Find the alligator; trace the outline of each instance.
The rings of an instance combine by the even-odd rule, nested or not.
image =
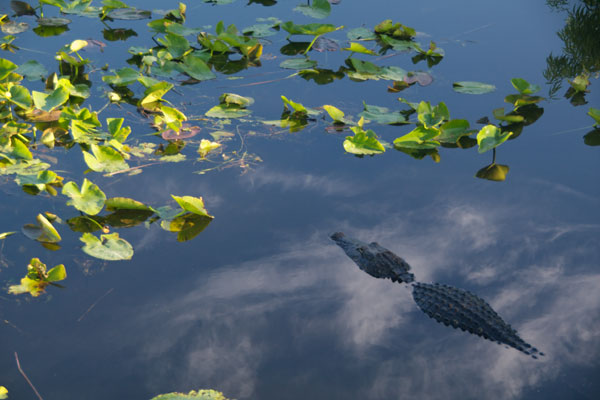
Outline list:
[[[469,291],[437,283],[430,284],[415,281],[414,274],[410,273],[411,266],[403,259],[387,249],[374,242],[368,244],[358,240],[348,237],[343,232],[336,232],[329,237],[356,263],[361,270],[376,278],[390,279],[394,282],[409,284],[412,288],[413,298],[420,310],[439,323],[459,329],[492,341],[512,347],[536,359],[544,354],[520,338],[517,332],[498,315],[486,301]]]

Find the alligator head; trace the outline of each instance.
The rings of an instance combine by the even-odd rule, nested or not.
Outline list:
[[[358,265],[360,269],[372,276],[378,278],[389,278],[394,282],[409,283],[414,281],[414,275],[408,271],[412,268],[405,260],[374,242],[368,244],[352,238],[347,237],[343,232],[336,232],[330,236],[333,241],[344,250],[345,253]]]

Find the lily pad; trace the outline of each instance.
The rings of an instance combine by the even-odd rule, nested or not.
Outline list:
[[[203,159],[212,151],[222,146],[220,143],[211,141],[206,139],[202,139],[198,149],[198,152],[201,158]]]
[[[233,106],[225,104],[220,104],[213,107],[206,112],[205,116],[209,117],[218,118],[240,118],[251,114],[251,110],[244,109],[237,106]]]
[[[7,238],[7,237],[12,235],[16,233],[15,231],[11,231],[9,232],[4,232],[0,233],[0,240]]]
[[[468,94],[483,94],[492,92],[496,90],[495,85],[478,82],[472,81],[460,81],[453,83],[453,87],[454,91],[461,93]]]
[[[2,32],[8,34],[12,35],[21,33],[29,29],[29,24],[22,22],[11,21],[4,23],[0,28]]]
[[[380,154],[385,152],[385,148],[378,139],[374,131],[370,130],[365,131],[363,128],[364,119],[362,117],[357,126],[350,128],[356,135],[347,137],[343,144],[345,150],[349,153],[361,156],[366,155],[371,155]]]
[[[342,48],[342,50],[349,51],[356,53],[366,54],[371,55],[377,55],[377,53],[373,51],[366,48],[366,47],[359,43],[353,42],[351,42],[349,47],[347,48]]]
[[[129,168],[122,155],[116,150],[110,147],[92,144],[91,147],[92,153],[84,151],[83,154],[85,162],[91,170],[98,172],[113,172]]]
[[[132,246],[125,240],[119,237],[118,233],[107,234],[103,235],[99,238],[90,233],[85,232],[80,239],[80,240],[86,244],[81,248],[85,253],[93,257],[105,260],[113,261],[120,260],[127,260],[131,259],[134,253]]]
[[[101,191],[99,187],[87,179],[85,177],[81,189],[81,191],[76,183],[72,181],[65,184],[62,190],[62,194],[69,197],[71,200],[67,202],[67,205],[72,205],[78,210],[90,215],[96,215],[101,211],[104,206],[106,198],[105,194]]]
[[[404,115],[397,111],[391,111],[387,108],[373,105],[364,104],[364,111],[358,115],[362,117],[371,121],[383,124],[402,124],[409,123]]]
[[[47,271],[47,266],[37,258],[32,258],[27,267],[27,274],[21,281],[19,285],[13,285],[9,287],[9,294],[17,294],[30,293],[34,298],[44,293],[45,289],[50,283],[63,280],[67,278],[66,270],[63,264],[58,265]]]
[[[38,224],[28,224],[24,225],[22,229],[22,233],[30,239],[45,243],[56,243],[61,241],[61,236],[50,222],[46,218],[43,214],[39,214],[36,218]]]
[[[165,220],[161,221],[161,227],[165,230],[178,233],[177,240],[181,242],[191,240],[199,234],[209,225],[213,218],[210,216],[199,215],[195,213],[189,212],[184,214],[180,215],[169,221]]]
[[[34,60],[30,60],[20,65],[15,72],[19,74],[24,76],[27,80],[31,81],[35,81],[43,79],[48,73],[48,72],[44,66],[38,62]]]
[[[107,14],[109,18],[116,20],[139,20],[144,19],[151,18],[151,12],[146,10],[142,10],[134,8],[124,8],[120,9],[113,9]]]
[[[500,128],[493,125],[487,125],[481,129],[477,135],[477,142],[479,146],[478,151],[479,153],[483,153],[496,147],[506,141],[512,134],[512,132],[508,132],[502,133]]]
[[[143,203],[130,198],[122,197],[115,197],[108,199],[104,203],[107,211],[126,210],[148,211],[152,211],[151,207],[148,206]]]
[[[433,140],[440,132],[436,129],[429,129],[420,125],[410,132],[394,140],[393,144],[397,149],[424,150],[435,150],[440,145],[439,141]]]
[[[71,21],[72,20],[66,18],[50,17],[46,17],[42,18],[37,19],[39,26],[48,27],[59,27],[68,25]]]
[[[183,63],[178,65],[178,69],[196,80],[201,81],[215,79],[216,75],[213,73],[208,65],[202,58],[190,54],[183,57]]]
[[[188,394],[175,392],[166,394],[162,394],[155,397],[150,400],[229,400],[220,392],[213,390],[199,390],[197,391],[190,391]]]
[[[511,80],[511,84],[522,94],[529,95],[537,92],[541,89],[539,85],[531,84],[527,81],[525,79],[519,78],[514,78],[512,79]]]
[[[304,57],[302,58],[290,58],[283,61],[280,65],[281,68],[300,70],[305,69],[309,69],[315,67],[317,64],[317,62]]]
[[[596,109],[592,107],[590,107],[590,109],[587,114],[593,118],[595,122],[594,126],[600,126],[600,109]]]
[[[294,11],[300,12],[305,15],[311,17],[315,18],[320,19],[326,18],[331,12],[331,6],[328,0],[313,0],[311,5],[300,5],[295,8],[294,7]]]

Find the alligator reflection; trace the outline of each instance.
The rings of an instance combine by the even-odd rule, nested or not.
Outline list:
[[[415,282],[413,274],[409,272],[410,266],[406,261],[374,242],[369,244],[347,237],[344,233],[336,232],[330,236],[358,266],[362,270],[374,277],[390,279],[394,282],[411,284],[413,291],[413,297],[419,308],[430,317],[447,326],[451,326],[501,344],[505,344],[537,359],[537,355],[545,355],[520,338],[516,330],[502,320],[486,301],[465,290],[446,285]]]

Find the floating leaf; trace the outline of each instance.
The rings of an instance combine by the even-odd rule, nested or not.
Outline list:
[[[85,232],[80,239],[80,240],[86,244],[81,248],[85,253],[93,257],[105,260],[113,261],[118,260],[127,260],[131,259],[134,253],[132,246],[125,240],[119,237],[119,233],[106,234],[100,236],[100,239],[92,234]]]
[[[140,72],[131,68],[125,67],[115,72],[115,75],[106,75],[101,78],[106,83],[110,85],[119,86],[123,86],[128,85],[137,81],[142,75]]]
[[[8,391],[4,386],[0,386],[0,399],[7,399],[8,397]]]
[[[379,141],[374,131],[370,130],[364,131],[362,127],[364,121],[362,118],[359,122],[359,126],[353,127],[351,128],[355,135],[346,137],[346,139],[343,144],[345,150],[350,153],[357,155],[373,155],[385,152],[385,148]]]
[[[378,54],[373,51],[366,48],[366,47],[359,43],[354,42],[350,42],[350,47],[346,48],[342,48],[342,50],[349,51],[356,53],[366,54],[371,55],[376,55]]]
[[[290,58],[283,61],[280,65],[281,68],[300,70],[303,69],[309,69],[315,67],[317,64],[317,62],[304,57],[302,58]]]
[[[189,54],[182,59],[183,63],[178,65],[178,69],[193,78],[200,81],[215,79],[216,75],[212,72],[210,68],[202,58]]]
[[[183,36],[171,33],[167,33],[164,38],[157,39],[159,43],[166,47],[168,52],[171,54],[172,58],[177,59],[181,58],[185,54],[190,50],[190,45],[187,39]]]
[[[138,201],[129,198],[123,197],[115,197],[107,199],[104,203],[107,211],[126,210],[151,211],[153,210],[148,206]]]
[[[9,74],[18,68],[18,66],[10,61],[6,59],[2,58],[0,58],[0,80],[4,80]]]
[[[482,168],[476,173],[476,177],[493,181],[504,181],[509,171],[509,166],[494,163]]]
[[[42,214],[38,214],[36,218],[38,225],[31,224],[27,224],[23,226],[22,231],[24,235],[33,240],[45,243],[56,243],[61,241],[61,237],[57,231],[51,223]]]
[[[35,15],[36,13],[34,8],[26,2],[22,1],[15,0],[11,0],[10,4],[11,8],[15,13],[16,16],[29,15]]]
[[[177,240],[181,242],[191,240],[199,234],[209,225],[213,218],[210,216],[199,215],[195,213],[188,212],[182,215],[180,215],[169,221],[165,220],[161,221],[161,227],[165,230],[178,233]]]
[[[324,105],[323,107],[331,118],[332,118],[335,123],[342,124],[350,124],[353,122],[345,118],[345,116],[344,112],[337,108],[331,105]]]
[[[495,85],[478,82],[470,81],[461,81],[459,82],[454,82],[453,87],[454,91],[461,93],[468,94],[483,94],[492,92],[496,90]]]
[[[179,131],[171,130],[173,129],[168,129],[162,132],[161,137],[166,140],[180,140],[190,138],[196,136],[201,130],[201,128],[197,126],[192,126],[184,123]]]
[[[197,391],[190,391],[188,394],[175,392],[166,394],[162,394],[155,397],[150,400],[229,400],[220,392],[213,390],[199,390]]]
[[[62,185],[63,178],[58,176],[55,172],[47,170],[45,171],[41,171],[34,175],[19,175],[15,178],[15,182],[23,187],[23,190],[27,193],[35,195],[45,190],[52,195],[57,195],[56,187],[61,187]]]
[[[311,5],[300,5],[294,8],[294,11],[300,12],[305,15],[311,17],[315,18],[320,19],[326,18],[331,12],[331,6],[328,0],[313,0]]]
[[[393,143],[396,149],[431,150],[437,149],[440,144],[437,140],[433,140],[440,132],[436,129],[429,129],[420,125],[410,132],[400,137],[395,139]]]
[[[587,88],[590,85],[589,78],[587,75],[582,74],[575,77],[572,81],[570,79],[569,82],[570,84],[573,89],[578,92],[586,92]]]
[[[71,21],[70,19],[54,17],[43,17],[45,18],[41,18],[37,19],[39,26],[46,27],[60,27],[68,25]]]
[[[78,210],[90,215],[96,215],[101,211],[104,206],[106,198],[105,194],[101,191],[99,187],[87,179],[85,177],[81,189],[81,191],[76,183],[72,181],[65,184],[62,190],[62,194],[72,199],[66,203],[68,205],[72,205]]]
[[[54,91],[50,93],[46,93],[35,91],[32,92],[32,96],[35,107],[39,109],[44,111],[49,112],[58,107],[62,105],[67,101],[69,97],[69,93],[68,89],[63,86],[58,86]]]
[[[209,117],[220,118],[240,118],[251,114],[251,111],[246,109],[240,108],[237,106],[233,106],[225,104],[220,104],[213,107],[206,112],[205,116]]]
[[[496,147],[506,141],[513,133],[509,132],[502,133],[500,128],[493,125],[487,125],[481,129],[477,135],[477,142],[479,146],[478,151],[479,153],[483,153]]]
[[[38,62],[34,60],[30,60],[20,65],[15,72],[19,74],[24,76],[27,80],[31,81],[35,81],[43,79],[48,73],[48,72],[44,66]]]
[[[172,197],[179,205],[183,210],[199,215],[208,217],[213,218],[213,217],[209,215],[204,206],[204,203],[202,197],[184,196],[178,196],[172,195]]]
[[[597,109],[590,107],[590,109],[587,114],[593,118],[595,122],[594,126],[600,126],[600,109]]]
[[[514,78],[510,80],[512,84],[521,94],[529,95],[535,93],[540,90],[540,86],[538,85],[531,84],[525,80],[521,78]]]
[[[0,240],[5,239],[7,237],[12,235],[16,233],[17,232],[13,231],[11,232],[6,232],[0,233]]]
[[[469,135],[475,131],[468,130],[470,126],[468,120],[458,119],[454,119],[456,120],[451,120],[441,125],[439,129],[440,134],[434,138],[441,142],[447,143],[456,144],[461,137]]]
[[[22,22],[11,21],[4,23],[0,28],[4,34],[5,33],[12,35],[21,33],[29,29],[29,24]]]
[[[9,287],[9,293],[16,294],[30,293],[34,297],[36,297],[43,293],[48,285],[53,282],[64,280],[67,276],[65,268],[63,264],[58,265],[47,271],[47,266],[37,258],[32,258],[27,267],[27,275],[21,279],[20,285],[13,285]]]
[[[374,31],[378,34],[384,34],[398,39],[409,40],[413,38],[416,34],[416,30],[412,28],[398,23],[394,23],[389,19],[383,21],[374,27]]]
[[[222,146],[221,145],[221,144],[217,142],[209,141],[211,140],[202,139],[198,149],[198,153],[199,153],[201,158],[205,158],[208,153]]]
[[[402,124],[409,123],[404,115],[397,111],[391,111],[387,108],[363,103],[364,111],[359,114],[359,116],[371,121],[383,124]]]
[[[358,27],[360,28],[355,28],[350,30],[347,32],[347,36],[348,40],[352,41],[359,40],[374,40],[378,37],[377,36],[373,31],[363,27]]]
[[[134,8],[124,8],[120,9],[113,9],[107,14],[109,18],[117,20],[139,20],[144,19],[151,18],[151,12],[146,10],[142,10]]]
[[[91,170],[98,172],[113,172],[129,168],[128,164],[125,161],[121,153],[110,147],[93,144],[91,146],[92,153],[84,151],[83,153],[85,162]]]
[[[223,93],[219,98],[220,103],[230,105],[236,105],[242,108],[246,108],[254,103],[254,99],[250,97],[246,97],[233,93]]]
[[[286,31],[291,35],[307,35],[316,36],[335,31],[344,27],[336,27],[331,24],[324,24],[316,23],[301,25],[295,25],[292,21],[288,21],[280,25],[281,28]]]

